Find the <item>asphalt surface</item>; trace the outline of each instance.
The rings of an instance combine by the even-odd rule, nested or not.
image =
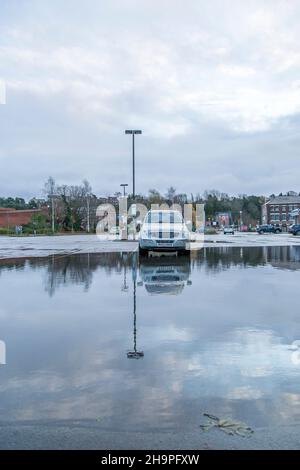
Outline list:
[[[230,450],[249,449],[293,450],[300,448],[300,424],[296,426],[288,426],[273,428],[264,428],[254,429],[254,433],[249,437],[231,436],[218,429],[203,431],[199,428],[194,429],[161,431],[159,428],[150,432],[137,432],[130,429],[126,432],[121,432],[104,429],[98,421],[82,420],[81,421],[53,422],[4,423],[0,424],[0,449],[16,449],[20,450],[41,449],[77,449],[106,450],[127,449],[131,450],[146,449],[188,450],[199,449],[226,449]]]

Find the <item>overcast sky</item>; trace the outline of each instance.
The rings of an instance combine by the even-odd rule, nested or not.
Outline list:
[[[136,191],[145,193],[153,186],[163,192],[172,184],[179,192],[194,193],[213,188],[232,194],[247,193],[269,194],[290,190],[300,191],[300,1],[160,0],[0,0],[0,78],[6,89],[6,104],[0,105],[0,195],[39,196],[45,180],[51,174],[58,183],[76,184],[87,178],[97,194],[115,193],[123,181],[131,184],[131,140],[123,134],[125,128],[139,128],[143,130],[136,143]]]

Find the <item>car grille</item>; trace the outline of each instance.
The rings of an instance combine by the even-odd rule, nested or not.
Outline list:
[[[180,238],[180,232],[176,232],[169,231],[165,232],[148,232],[148,238],[159,239],[163,240],[170,239],[175,239]]]
[[[153,276],[152,279],[153,282],[179,282],[180,280],[179,276],[171,275],[166,275],[162,276]]]

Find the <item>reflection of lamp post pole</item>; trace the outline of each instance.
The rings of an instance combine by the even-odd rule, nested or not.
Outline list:
[[[124,265],[124,274],[123,285],[121,289],[123,292],[127,292],[128,291],[127,280],[127,275],[126,277],[127,271],[127,267],[126,263],[127,259],[127,254],[125,253],[122,257],[122,258],[124,257],[125,264]]]
[[[144,357],[144,352],[142,351],[138,351],[137,348],[137,342],[136,337],[137,333],[136,322],[136,258],[134,253],[133,258],[135,263],[133,267],[133,314],[134,318],[133,325],[133,350],[127,352],[127,358],[134,359],[138,359]]]

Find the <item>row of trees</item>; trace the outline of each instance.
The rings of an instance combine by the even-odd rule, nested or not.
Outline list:
[[[0,197],[0,207],[10,208],[20,210],[31,209],[35,209],[40,207],[46,203],[46,201],[44,200],[39,200],[35,198],[33,198],[27,202],[26,202],[24,198],[16,197],[15,198],[11,197],[3,198],[5,197]]]
[[[93,193],[92,188],[87,179],[78,185],[57,185],[53,178],[49,177],[44,186],[44,199],[32,199],[28,202],[21,198],[0,198],[0,207],[10,207],[18,209],[26,209],[44,207],[48,208],[48,217],[36,216],[31,225],[37,229],[51,229],[52,219],[54,213],[55,230],[70,231],[94,231],[97,223],[96,214],[96,209],[98,205],[106,201],[111,203],[118,207],[118,198],[122,193],[115,193],[113,197],[99,198]],[[205,203],[206,220],[214,221],[217,212],[231,212],[233,223],[239,223],[242,215],[243,223],[255,225],[261,219],[261,207],[265,200],[264,196],[246,195],[232,196],[215,190],[211,190],[195,194],[178,193],[172,185],[164,195],[153,187],[149,190],[147,195],[137,195],[135,201],[142,203],[150,208],[152,204],[168,204]],[[132,196],[128,194],[128,206],[133,202]]]
[[[231,196],[225,193],[222,193],[216,190],[206,190],[202,195],[199,193],[195,194],[177,193],[175,188],[171,186],[165,194],[161,194],[157,189],[150,189],[146,197],[141,195],[137,196],[137,199],[148,207],[152,204],[159,204],[168,203],[169,205],[174,203],[182,205],[188,203],[196,204],[201,203],[205,204],[205,209],[206,219],[213,221],[218,212],[230,212],[232,217],[232,223],[239,224],[242,213],[243,222],[248,225],[250,224],[254,225],[261,220],[261,207],[265,200],[264,196],[247,195]]]

